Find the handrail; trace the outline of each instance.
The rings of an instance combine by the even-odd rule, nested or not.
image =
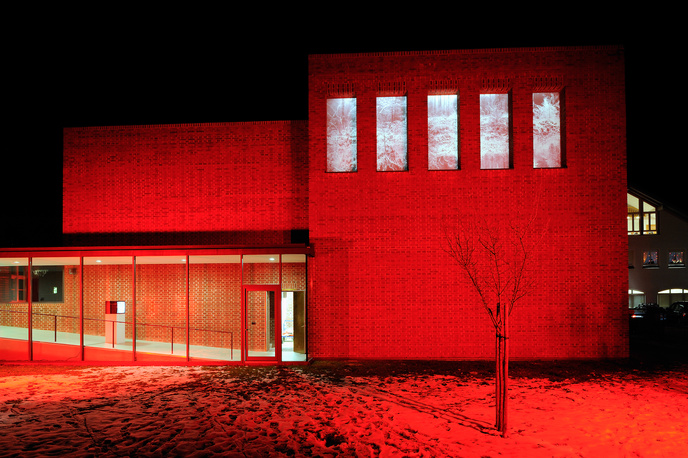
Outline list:
[[[179,329],[186,330],[187,327],[147,323],[136,321],[136,325],[157,327],[170,328],[171,332],[171,354],[174,354],[174,329]],[[53,317],[54,342],[57,343],[57,318],[65,318],[78,319],[78,316],[37,313],[32,313],[32,316],[44,316]],[[212,332],[223,334],[230,334],[230,359],[233,359],[233,331],[226,331],[206,329],[196,328],[188,328],[189,331]],[[84,317],[83,320],[100,321],[108,323],[112,323],[113,335],[115,335],[115,323],[132,324],[132,321],[123,321],[107,319]],[[0,309],[0,312],[5,312],[25,314],[28,315],[28,311],[24,311],[7,309]],[[115,339],[113,338],[112,348],[114,348],[115,343]]]

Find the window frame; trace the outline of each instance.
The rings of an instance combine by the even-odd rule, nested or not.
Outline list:
[[[461,151],[460,128],[460,96],[457,90],[456,92],[436,93],[429,93],[426,98],[428,110],[427,117],[428,127],[427,158],[428,162],[427,169],[429,171],[455,171],[460,170]],[[439,145],[435,143],[431,143],[431,121],[430,111],[431,99],[438,97],[454,97],[456,106],[453,115],[455,119],[455,132],[451,132],[456,135],[456,141],[450,146],[455,149],[456,157],[455,155],[456,165],[452,168],[431,168],[431,157],[435,157],[430,153]]]
[[[352,97],[331,97],[326,99],[326,157],[325,171],[328,173],[356,173],[358,169],[358,101],[356,97],[350,96]],[[330,149],[330,127],[331,123],[330,112],[330,101],[340,101],[347,100],[352,101],[353,105],[352,109],[354,116],[348,118],[348,123],[353,124],[353,135],[349,138],[352,142],[352,151],[351,166],[349,170],[338,170],[330,169],[331,157],[335,152]]]
[[[540,91],[533,91],[531,94],[533,123],[532,121],[533,137],[533,161],[532,165],[533,169],[558,169],[566,167],[565,128],[565,115],[564,90],[550,90],[548,91],[542,90]],[[535,100],[536,95],[546,96],[544,95],[556,94],[558,105],[558,146],[559,148],[558,165],[538,165],[541,163],[536,161],[536,137],[535,128],[536,124],[535,107],[536,107]]]
[[[480,170],[510,170],[514,169],[513,125],[513,99],[511,90],[506,91],[484,91],[479,94],[479,142],[480,164]],[[490,166],[487,162],[488,157],[484,157],[484,146],[485,146],[483,134],[484,131],[482,119],[483,107],[483,96],[502,96],[506,97],[506,104],[507,124],[506,128],[508,137],[506,142],[507,148],[507,162],[506,166]]]
[[[634,235],[659,235],[660,220],[658,206],[657,204],[637,195],[629,192],[626,197],[631,196],[638,199],[638,211],[636,212],[627,211],[627,231],[629,236]],[[648,222],[650,227],[652,227],[652,220],[654,217],[654,229],[646,229],[646,222]],[[650,211],[645,211],[645,204],[652,206],[654,210]]]

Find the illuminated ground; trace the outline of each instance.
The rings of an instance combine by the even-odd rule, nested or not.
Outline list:
[[[55,455],[84,456],[204,456],[211,454],[261,456],[545,456],[678,456],[685,451],[685,433],[688,429],[688,365],[681,361],[661,361],[657,364],[635,359],[628,363],[513,363],[510,396],[510,437],[498,437],[491,426],[494,419],[492,365],[488,363],[444,362],[320,362],[308,367],[274,368],[218,367],[113,367],[22,365],[0,365],[0,456]],[[642,347],[652,352],[651,342]]]

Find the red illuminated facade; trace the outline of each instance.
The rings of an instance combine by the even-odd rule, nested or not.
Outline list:
[[[268,341],[280,342],[276,350],[292,344],[304,358],[485,359],[494,357],[493,329],[470,284],[441,248],[448,221],[482,219],[507,222],[537,211],[538,227],[548,227],[541,242],[534,248],[533,267],[539,272],[537,288],[512,312],[511,354],[514,359],[608,358],[628,357],[628,240],[624,225],[626,189],[626,129],[623,49],[615,47],[579,47],[444,51],[310,56],[309,63],[309,120],[299,121],[70,128],[64,131],[63,232],[68,247],[51,251],[2,250],[4,259],[27,259],[24,275],[34,275],[36,260],[58,256],[72,260],[63,266],[65,293],[75,296],[69,313],[50,302],[16,300],[7,281],[2,325],[32,329],[22,311],[50,309],[32,318],[33,328],[51,329],[50,316],[82,316],[71,327],[76,334],[103,334],[103,322],[86,308],[101,309],[105,300],[129,300],[137,309],[125,318],[127,339],[168,343],[173,354],[178,343],[186,360],[194,362],[193,345],[232,348],[240,355],[225,360],[249,362],[248,352]],[[264,312],[275,297],[294,301],[293,327],[305,330],[290,336],[278,323],[286,312]],[[541,126],[533,120],[548,110],[555,114],[555,140],[543,148]],[[121,360],[165,360],[132,345]],[[264,286],[255,302],[263,315],[254,321],[248,300],[258,286]],[[107,253],[124,259],[103,270],[94,259]],[[22,339],[4,339],[0,341],[22,360]],[[534,151],[554,152],[555,161],[543,160]],[[438,114],[437,103],[449,106],[449,116]],[[85,352],[83,342],[72,357],[83,360]],[[9,279],[12,264],[8,261],[1,265]],[[288,361],[278,354],[265,360]],[[100,353],[92,360],[115,358]],[[232,332],[232,344],[221,341]],[[385,119],[389,106],[396,111]]]

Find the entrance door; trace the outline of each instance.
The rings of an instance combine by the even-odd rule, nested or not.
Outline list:
[[[281,341],[279,327],[281,323],[280,287],[273,285],[243,286],[243,311],[245,328],[244,337],[245,360],[250,361],[276,361],[281,353]]]

